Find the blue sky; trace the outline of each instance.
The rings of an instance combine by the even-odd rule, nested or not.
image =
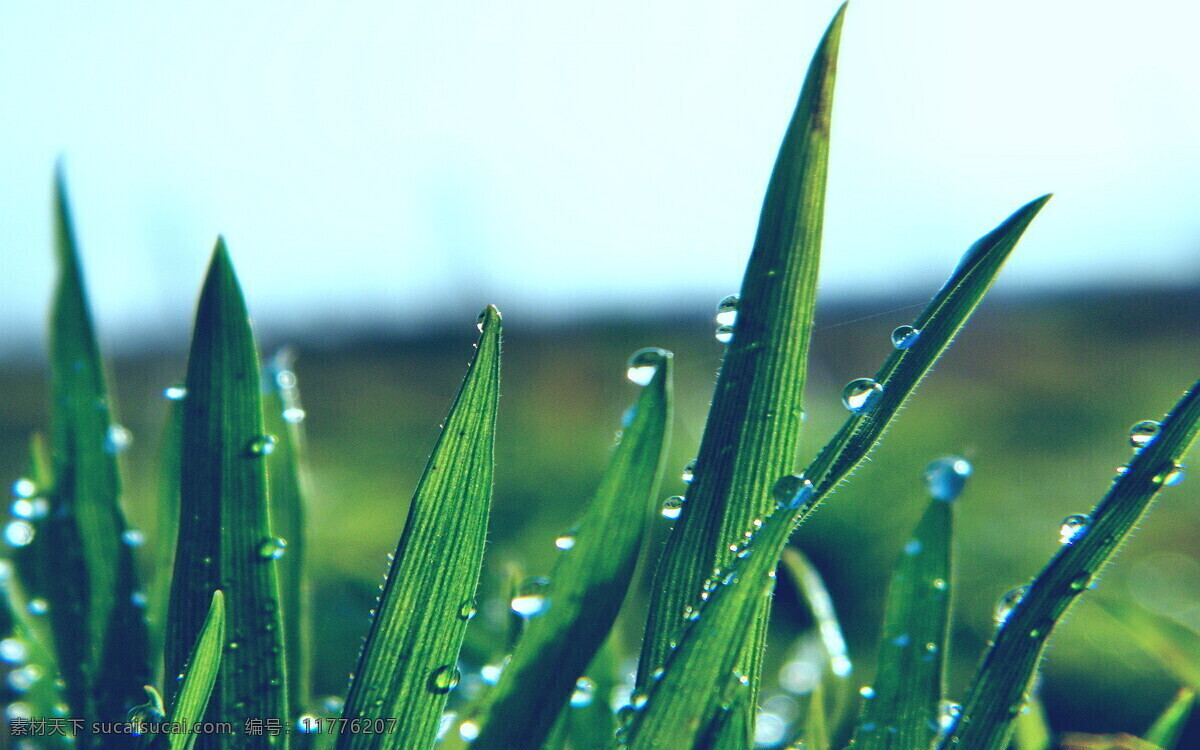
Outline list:
[[[0,349],[38,346],[51,286],[49,188],[53,160],[64,155],[94,304],[104,338],[140,340],[164,328],[183,337],[215,234],[225,233],[259,327],[282,331],[338,320],[417,326],[450,318],[470,321],[483,303],[496,302],[512,322],[607,310],[702,312],[737,287],[771,165],[816,40],[837,7],[834,2],[614,2],[599,5],[570,2],[472,3],[294,2],[283,15],[276,3],[0,3],[0,259]],[[1182,2],[1005,2],[855,0],[847,15],[836,96],[822,288],[829,295],[929,297],[968,244],[1029,198],[1056,192],[1002,276],[1001,289],[1153,282],[1192,283],[1200,279],[1200,51],[1194,41],[1200,6]]]

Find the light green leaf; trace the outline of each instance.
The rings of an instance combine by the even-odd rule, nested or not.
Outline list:
[[[225,647],[225,610],[223,593],[219,590],[213,593],[210,609],[201,628],[196,642],[189,656],[170,716],[170,722],[180,727],[188,728],[201,721],[208,706],[222,661],[222,653]],[[198,735],[189,731],[170,734],[170,750],[190,750],[195,745]]]
[[[943,666],[949,629],[951,543],[953,503],[934,498],[930,503],[912,536],[906,543],[892,577],[887,603],[874,685],[870,697],[865,700],[853,740],[855,747],[864,750],[905,750],[928,747],[939,728],[939,707],[943,697]]]
[[[341,733],[338,749],[381,748],[400,750],[432,746],[448,694],[457,684],[459,675],[456,663],[469,618],[474,614],[474,599],[480,574],[492,488],[495,422],[499,376],[500,314],[490,306],[481,314],[481,330],[476,355],[415,493],[385,586],[355,673],[342,716],[348,719],[395,719],[385,734]]]
[[[1172,701],[1165,709],[1146,732],[1143,739],[1158,746],[1164,750],[1173,750],[1177,745],[1194,706],[1196,693],[1193,689],[1184,687],[1179,690]]]
[[[544,591],[549,608],[529,620],[499,682],[488,696],[489,704],[480,735],[472,745],[477,750],[497,750],[541,743],[575,689],[576,682],[608,635],[632,578],[648,526],[660,511],[658,488],[671,414],[671,354],[662,350],[648,350],[657,371],[631,410],[626,413],[623,433],[593,499],[574,530],[568,533],[570,547],[559,556]]]
[[[1147,610],[1128,601],[1109,599],[1096,599],[1093,603],[1118,622],[1128,634],[1131,641],[1157,660],[1174,678],[1194,691],[1200,692],[1200,633],[1173,619]]]
[[[199,748],[241,748],[265,746],[271,737],[243,735],[247,719],[288,722],[285,664],[276,564],[280,548],[269,525],[265,459],[275,442],[264,430],[259,383],[259,364],[245,303],[223,240],[218,239],[199,302],[188,365],[184,403],[180,499],[181,509],[168,620],[166,666],[169,702],[179,686],[172,678],[181,673],[209,612],[214,589],[224,592],[229,642],[223,668],[214,688],[206,719],[232,723],[236,734],[200,737]]]

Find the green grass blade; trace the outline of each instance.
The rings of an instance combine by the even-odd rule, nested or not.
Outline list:
[[[1035,695],[1030,695],[1015,722],[1015,728],[1012,746],[1012,750],[1050,750],[1053,745],[1053,734],[1048,722],[1044,706],[1039,698]]]
[[[1170,704],[1169,704],[1146,732],[1143,739],[1158,746],[1164,750],[1173,750],[1177,745],[1194,707],[1196,693],[1192,688],[1180,688]]]
[[[671,354],[657,349],[657,371],[626,418],[627,424],[593,499],[573,532],[573,546],[558,557],[545,592],[549,608],[529,621],[497,685],[488,696],[490,704],[480,734],[472,746],[478,750],[497,750],[541,743],[575,689],[576,682],[608,635],[628,589],[649,524],[659,515],[660,501],[658,491],[671,416]]]
[[[164,652],[173,565],[179,525],[183,406],[184,386],[174,386],[167,389],[168,411],[159,458],[159,480],[157,496],[156,532],[153,549],[155,571],[148,594],[147,616],[150,626],[151,654],[157,655],[156,671],[161,673],[163,669],[162,656]]]
[[[943,696],[943,667],[949,629],[953,498],[932,500],[904,549],[893,574],[888,596],[874,687],[863,705],[853,742],[854,746],[866,750],[905,750],[928,747],[937,733],[940,706]]]
[[[68,699],[76,715],[117,721],[142,698],[142,687],[148,680],[147,638],[143,612],[132,600],[136,587],[131,551],[122,538],[127,529],[119,502],[120,489],[116,456],[119,430],[112,425],[104,374],[87,300],[62,170],[58,171],[55,187],[56,240],[59,275],[52,308],[50,344],[53,472],[55,480],[52,503],[60,527],[50,532],[55,544],[69,544],[73,548],[56,560],[55,587],[60,589],[50,613],[68,691]]]
[[[495,307],[488,307],[481,317],[481,332],[475,357],[415,493],[378,608],[364,645],[342,716],[348,719],[396,719],[386,734],[341,734],[338,749],[381,748],[404,750],[432,746],[448,694],[458,683],[456,664],[479,581],[492,490],[495,421],[499,379],[500,317]]]
[[[679,630],[681,613],[696,603],[706,574],[730,561],[729,548],[770,505],[770,488],[779,476],[791,472],[798,446],[803,411],[801,406],[813,316],[823,220],[833,91],[838,47],[845,9],[842,5],[826,31],[813,58],[770,179],[753,248],[741,288],[733,337],[725,354],[686,500],[654,581],[637,685],[644,688],[657,668],[662,667]],[[765,633],[765,615],[755,626],[763,637]],[[757,659],[751,656],[749,669],[757,670]],[[749,720],[731,726],[753,726]],[[752,712],[754,700],[744,704]]]
[[[202,720],[210,700],[221,664],[225,641],[225,610],[223,593],[218,590],[213,593],[210,609],[187,661],[187,665],[170,716],[171,723],[183,727],[189,727]],[[191,750],[199,735],[189,732],[170,735],[170,750]]]
[[[993,230],[971,246],[954,272],[912,325],[919,333],[909,339],[907,348],[896,348],[872,379],[879,387],[847,421],[803,474],[816,488],[815,499],[820,500],[857,465],[878,441],[894,416],[975,309],[994,280],[1001,267],[1030,223],[1049,199],[1049,194],[1024,205]],[[808,512],[817,507],[814,501]]]
[[[1017,716],[1051,631],[1070,605],[1086,589],[1128,536],[1161,488],[1178,476],[1178,463],[1200,432],[1200,383],[1195,384],[1166,417],[1153,440],[1141,448],[1090,516],[1090,525],[1069,544],[1064,544],[1004,619],[972,685],[962,713],[951,732],[941,741],[939,748],[962,747],[983,750],[1002,750],[1011,736],[1013,719]]]
[[[809,611],[827,655],[829,671],[837,678],[844,679],[850,674],[852,666],[847,654],[847,647],[840,623],[835,612],[832,599],[818,571],[799,550],[789,547],[784,550],[780,561],[801,600]]]
[[[247,719],[286,722],[288,718],[283,641],[275,560],[279,551],[268,523],[265,458],[274,442],[264,431],[260,393],[259,364],[245,303],[223,240],[218,239],[199,301],[189,360],[183,411],[180,526],[168,618],[166,662],[168,701],[180,688],[172,677],[181,673],[210,608],[213,590],[224,591],[229,639],[223,669],[216,683],[206,720],[231,722],[237,735],[204,736],[198,742],[199,747],[244,748],[269,744],[271,737],[241,735]]]
[[[312,652],[311,590],[306,568],[306,499],[303,480],[302,457],[304,438],[302,423],[304,412],[300,404],[292,353],[284,348],[273,357],[267,369],[264,400],[265,422],[268,431],[277,437],[277,447],[267,461],[272,527],[278,536],[286,541],[286,553],[278,563],[289,680],[289,704],[296,715],[311,710]]]
[[[1200,693],[1200,634],[1191,628],[1171,618],[1151,612],[1141,607],[1125,601],[1104,599],[1093,602],[1119,623],[1128,634],[1131,641],[1157,660],[1177,681]]]
[[[820,681],[810,695],[804,718],[802,734],[803,747],[813,750],[826,750],[831,747],[831,740],[829,736],[829,719],[826,705],[824,681]]]

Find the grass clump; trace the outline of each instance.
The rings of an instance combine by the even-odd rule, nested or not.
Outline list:
[[[482,311],[474,356],[413,498],[343,703],[315,709],[310,693],[313,643],[305,549],[302,410],[288,358],[276,358],[263,370],[229,252],[219,239],[200,296],[185,383],[168,390],[173,406],[164,455],[158,537],[151,552],[160,576],[145,589],[132,566],[136,537],[123,518],[116,453],[125,437],[112,418],[61,176],[56,187],[60,279],[51,316],[51,436],[32,440],[29,478],[18,483],[21,516],[6,528],[12,562],[4,581],[6,645],[29,679],[8,711],[13,738],[31,747],[256,748],[414,748],[471,743],[480,748],[747,748],[753,746],[769,621],[780,562],[816,624],[825,665],[803,715],[787,732],[794,746],[825,749],[844,738],[865,749],[1048,747],[1051,735],[1031,689],[1047,640],[1071,604],[1087,590],[1161,490],[1182,478],[1181,462],[1200,429],[1200,385],[1189,391],[1161,422],[1138,423],[1131,437],[1137,453],[1092,512],[1066,523],[1062,548],[1030,584],[1009,597],[963,705],[948,702],[943,671],[950,643],[954,503],[972,469],[962,458],[940,459],[926,473],[929,504],[893,572],[874,685],[863,689],[852,737],[842,738],[849,657],[820,576],[788,541],[875,446],[906,400],[976,309],[1007,258],[1050,196],[1031,200],[972,245],[920,315],[893,333],[891,351],[875,373],[845,386],[846,421],[808,465],[796,466],[815,303],[842,6],[818,45],[772,174],[741,292],[720,304],[718,338],[728,344],[686,494],[667,503],[677,525],[662,551],[647,543],[651,521],[661,512],[660,486],[673,409],[673,354],[662,349],[641,349],[629,362],[628,375],[642,390],[624,417],[607,468],[575,528],[555,542],[562,552],[548,582],[521,591],[505,665],[490,687],[446,710],[462,678],[458,659],[476,611],[492,494],[500,372],[501,318],[494,306]],[[1165,748],[1178,740],[1196,689],[1197,634],[1132,611],[1114,611],[1186,686],[1145,733],[1145,741]],[[607,706],[619,642],[613,630],[639,564],[654,572],[633,693],[617,712]],[[62,736],[33,732],[67,716],[83,719]]]

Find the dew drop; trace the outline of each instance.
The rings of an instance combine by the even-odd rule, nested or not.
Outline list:
[[[683,470],[681,476],[682,481],[686,483],[691,483],[694,479],[697,466],[697,461],[694,459],[688,463]]]
[[[1074,576],[1069,583],[1069,587],[1072,591],[1079,592],[1089,588],[1092,584],[1092,573],[1085,571]]]
[[[280,538],[275,537],[267,539],[260,543],[257,553],[259,559],[265,561],[271,561],[280,559],[285,553],[287,545],[286,541]]]
[[[298,424],[304,421],[306,417],[306,411],[302,408],[294,406],[286,407],[282,412],[282,418],[287,422],[294,424]]]
[[[941,578],[937,578],[932,581],[932,585],[934,589],[941,591],[945,591],[948,587],[947,581]]]
[[[1008,620],[1012,613],[1025,596],[1029,590],[1029,586],[1025,585],[1011,590],[1004,594],[997,603],[994,614],[994,621],[998,626],[1002,625]]]
[[[946,502],[953,502],[959,497],[972,470],[971,464],[961,457],[950,456],[937,459],[930,463],[923,473],[929,495],[934,499]]]
[[[649,347],[640,349],[632,354],[628,360],[626,375],[628,380],[640,386],[646,386],[652,381],[660,366],[664,361],[672,356],[670,352],[660,348]]]
[[[1141,449],[1150,444],[1157,436],[1161,428],[1161,423],[1151,420],[1143,420],[1133,425],[1130,430],[1129,435],[1129,440],[1132,447],[1136,449]]]
[[[465,621],[470,621],[476,615],[477,611],[475,600],[472,598],[463,602],[458,611],[459,618]]]
[[[106,435],[104,443],[104,448],[106,452],[113,454],[119,453],[127,449],[132,442],[133,437],[132,433],[128,429],[121,425],[113,423],[109,426]]]
[[[729,295],[722,299],[718,305],[715,320],[718,325],[727,326],[732,326],[736,321],[739,302],[739,295]]]
[[[1155,483],[1165,487],[1170,486],[1178,486],[1186,477],[1184,467],[1177,464],[1171,464],[1168,468],[1155,476],[1153,480]]]
[[[532,618],[545,612],[550,604],[544,592],[550,581],[542,576],[526,579],[521,585],[517,596],[513,598],[510,604],[512,611],[524,618]]]
[[[434,670],[430,676],[429,681],[429,687],[431,691],[440,694],[448,693],[458,685],[461,678],[460,671],[453,665],[444,665]]]
[[[778,507],[790,509],[799,509],[807,506],[815,495],[815,488],[811,481],[801,475],[790,474],[779,478],[775,483],[772,489],[772,495]]]
[[[459,726],[459,735],[461,739],[469,743],[474,741],[480,735],[480,728],[478,724],[471,720],[466,720]]]
[[[10,688],[15,692],[24,693],[31,689],[43,675],[41,668],[33,663],[14,670],[8,673],[7,682]]]
[[[946,732],[952,729],[961,714],[962,708],[959,704],[950,701],[942,700],[939,706],[938,717],[939,730]]]
[[[1090,516],[1082,514],[1074,514],[1065,518],[1061,524],[1060,533],[1060,544],[1070,544],[1075,542],[1085,534],[1092,521]]]
[[[276,438],[273,435],[265,434],[250,441],[246,447],[246,452],[252,457],[260,457],[267,456],[274,452],[277,444]]]
[[[20,497],[11,504],[10,510],[13,516],[23,519],[32,520],[37,520],[46,517],[49,511],[49,504],[46,498],[40,497],[24,498],[26,497]]]
[[[27,703],[16,701],[8,704],[5,708],[5,716],[11,720],[28,720],[32,718],[32,707]]]
[[[877,403],[883,392],[883,386],[871,378],[859,378],[848,383],[843,390],[842,395],[843,404],[851,412],[857,414],[867,413],[872,410]]]
[[[508,661],[508,656],[504,661],[498,664],[491,664],[483,666],[480,670],[480,677],[485,684],[492,685],[497,684],[504,669]]]
[[[9,664],[22,664],[28,659],[28,647],[25,642],[17,638],[6,638],[0,641],[0,659]]]
[[[34,481],[28,478],[19,478],[13,483],[12,490],[12,494],[18,498],[32,498],[37,494],[38,489]]]
[[[674,520],[680,517],[685,500],[684,496],[671,496],[664,500],[661,511],[661,515],[668,519]]]
[[[872,687],[868,686],[864,686],[859,689],[859,694],[864,698],[869,700],[875,698],[876,692]]]
[[[556,538],[555,543],[556,548],[562,551],[567,551],[572,549],[575,545],[577,541],[575,535],[569,532]]]
[[[476,327],[479,332],[482,332],[487,316],[488,309],[484,308],[478,315],[476,321]]]
[[[141,546],[145,540],[145,536],[139,529],[126,529],[122,534],[122,540],[127,546],[136,547]]]
[[[178,385],[173,385],[165,389],[163,394],[166,399],[173,401],[181,401],[187,396],[187,390],[185,386],[177,384]]]
[[[4,537],[6,542],[13,547],[23,547],[29,545],[33,540],[35,536],[34,526],[25,520],[14,520],[6,525],[4,529]]]
[[[27,605],[27,611],[33,615],[45,615],[49,610],[49,604],[45,599],[41,598],[30,599]]]
[[[909,349],[919,338],[921,331],[909,325],[904,325],[896,328],[891,335],[891,340],[895,349],[902,350]]]
[[[588,706],[593,702],[597,686],[594,681],[586,677],[580,677],[575,684],[575,688],[570,698],[570,705],[573,707],[584,707]]]
[[[919,554],[922,549],[922,542],[918,539],[909,539],[904,546],[904,554],[911,556]]]

